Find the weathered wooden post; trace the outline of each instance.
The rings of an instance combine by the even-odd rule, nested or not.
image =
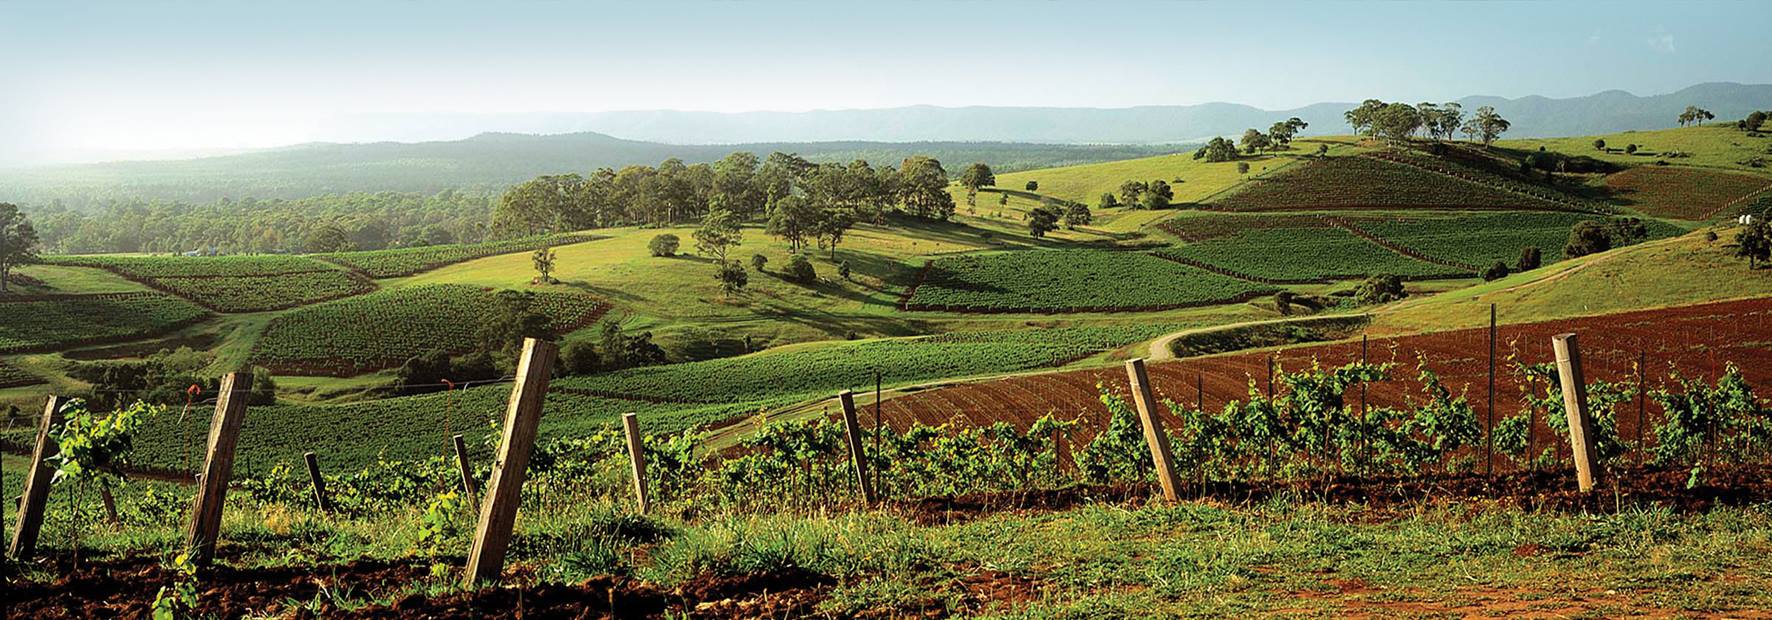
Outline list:
[[[453,434],[452,441],[460,477],[461,488],[467,504],[471,506],[477,504],[477,490],[464,440],[462,434]]]
[[[1495,404],[1496,358],[1497,338],[1497,316],[1496,305],[1492,303],[1490,307],[1488,367],[1487,412],[1485,428],[1486,445],[1485,450],[1485,465],[1487,474],[1493,476],[1493,467]]]
[[[867,472],[867,461],[863,446],[860,428],[852,391],[844,390],[838,394],[842,409],[848,447],[851,453],[853,467],[864,502],[870,507],[876,503],[876,493],[872,481]]]
[[[1570,435],[1572,456],[1576,466],[1579,489],[1584,493],[1593,489],[1597,467],[1592,424],[1587,408],[1587,402],[1578,341],[1574,333],[1565,333],[1553,337],[1553,345]]]
[[[26,471],[18,514],[8,552],[14,559],[23,560],[29,558],[34,552],[44,517],[54,470],[46,465],[45,461],[59,453],[59,445],[50,438],[50,430],[61,424],[61,410],[67,399],[51,395],[46,402],[29,467]]]
[[[1174,468],[1174,460],[1168,437],[1156,412],[1154,394],[1150,385],[1144,359],[1140,358],[1127,361],[1126,366],[1136,407],[1151,454],[1158,479],[1167,500],[1173,503],[1179,499],[1179,480]]]
[[[219,387],[217,404],[209,430],[206,453],[187,533],[187,547],[193,552],[192,561],[199,568],[206,567],[212,562],[218,538],[227,489],[231,476],[239,434],[247,408],[246,392],[251,386],[253,375],[249,372],[233,372],[224,376]]]
[[[99,490],[99,494],[107,523],[114,525],[120,525],[121,521],[116,506],[116,502],[114,496],[109,487],[100,485]]]
[[[649,512],[650,502],[649,491],[646,481],[646,464],[643,441],[640,431],[636,413],[625,413],[622,418],[631,466],[631,470],[639,511],[642,515]]]
[[[316,453],[307,451],[304,455],[304,459],[311,483],[316,505],[322,513],[330,514],[334,511],[326,493],[324,480],[318,465]]]
[[[503,435],[496,455],[465,570],[465,582],[470,588],[484,581],[496,580],[501,574],[520,500],[520,492],[525,479],[550,378],[559,348],[550,342],[530,338],[525,340],[503,427]]]

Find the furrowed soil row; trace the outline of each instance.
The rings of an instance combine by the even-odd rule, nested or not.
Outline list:
[[[1752,386],[1772,383],[1772,298],[1756,299],[1524,324],[1500,326],[1497,343],[1496,420],[1519,414],[1522,383],[1508,371],[1510,354],[1526,364],[1551,361],[1551,335],[1572,331],[1581,334],[1590,381],[1633,382],[1639,351],[1646,358],[1645,379],[1650,389],[1661,387],[1673,367],[1688,377],[1714,381],[1730,362],[1739,367]],[[937,388],[892,399],[890,422],[901,427],[909,422],[940,423],[961,415],[979,426],[1003,419],[1023,428],[1050,411],[1065,419],[1103,412],[1095,386],[1097,382],[1124,394],[1126,378],[1116,367],[1024,376]],[[1371,338],[1368,359],[1374,363],[1394,362],[1393,379],[1368,385],[1366,403],[1372,407],[1402,407],[1423,399],[1414,371],[1418,354],[1450,390],[1469,399],[1479,420],[1487,420],[1487,328],[1478,328],[1410,336]],[[1246,401],[1251,380],[1258,392],[1266,389],[1268,358],[1272,355],[1282,371],[1305,369],[1314,361],[1327,367],[1359,360],[1361,342],[1354,340],[1268,352],[1248,352],[1151,364],[1150,373],[1158,397],[1191,408],[1196,400],[1196,381],[1204,380],[1206,410],[1215,412],[1230,401]],[[1620,437],[1635,437],[1637,412],[1634,403],[1619,406],[1617,420]],[[1645,409],[1645,422],[1653,424],[1661,413],[1651,398]],[[1541,442],[1554,435],[1541,421],[1537,426]],[[1360,405],[1357,392],[1346,396],[1350,407]]]

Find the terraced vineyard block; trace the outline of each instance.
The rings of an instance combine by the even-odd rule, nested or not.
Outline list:
[[[1361,278],[1377,275],[1394,275],[1409,278],[1455,277],[1467,274],[1458,269],[1413,259],[1379,246],[1340,228],[1275,228],[1251,230],[1235,236],[1218,238],[1160,251],[1161,255],[1203,263],[1257,278],[1276,281],[1295,282]]]
[[[969,255],[936,259],[906,305],[906,309],[964,312],[1017,312],[1040,313],[1154,310],[1233,302],[1269,293],[1271,288],[1136,252],[1096,250],[1052,250]]]
[[[1401,164],[1354,156],[1329,158],[1298,164],[1264,178],[1254,180],[1212,202],[1212,208],[1235,211],[1408,208],[1461,209],[1567,210],[1568,206],[1445,176]]]
[[[501,306],[496,293],[467,285],[433,285],[389,290],[302,308],[271,320],[253,351],[253,361],[280,373],[346,376],[397,366],[409,358],[435,350],[458,354],[476,348],[475,336],[486,317],[496,316]],[[595,322],[609,308],[601,298],[578,293],[536,292],[533,308],[550,319],[550,329],[563,334]]]

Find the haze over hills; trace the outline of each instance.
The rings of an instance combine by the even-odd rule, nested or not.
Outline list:
[[[1354,102],[1328,102],[1287,110],[1265,110],[1233,103],[1107,109],[1040,107],[913,107],[854,110],[724,113],[675,111],[638,111],[567,114],[390,117],[358,118],[361,124],[404,135],[420,135],[446,125],[506,130],[462,139],[415,142],[317,143],[190,160],[142,161],[0,169],[0,196],[20,202],[89,197],[200,200],[242,196],[289,198],[350,191],[435,191],[450,187],[499,186],[540,175],[658,162],[674,156],[691,163],[711,161],[735,150],[797,152],[818,162],[859,159],[892,164],[913,153],[932,154],[955,170],[966,162],[985,161],[1002,171],[1123,159],[1169,152],[1213,136],[1233,136],[1295,115],[1309,123],[1305,136],[1347,132],[1342,115]],[[1513,123],[1507,137],[1572,136],[1669,127],[1687,105],[1700,105],[1724,120],[1739,118],[1772,100],[1772,84],[1707,83],[1664,95],[1638,96],[1615,90],[1574,98],[1472,96],[1458,100],[1467,111],[1491,105]]]
[[[1235,103],[1214,102],[1194,105],[1152,105],[1122,108],[963,106],[959,107],[922,106],[795,112],[758,111],[733,113],[663,110],[485,115],[376,115],[346,119],[337,133],[348,135],[388,135],[400,140],[430,140],[454,138],[487,131],[541,134],[596,132],[629,139],[679,144],[720,144],[753,142],[876,141],[991,141],[1084,144],[1103,143],[1148,144],[1200,142],[1215,136],[1234,136],[1251,127],[1266,129],[1273,121],[1296,116],[1312,124],[1303,134],[1345,133],[1342,114],[1358,102],[1323,102],[1292,109],[1268,110]],[[1489,104],[1513,122],[1509,137],[1541,137],[1598,134],[1635,129],[1656,129],[1676,126],[1676,115],[1688,105],[1701,105],[1724,119],[1735,119],[1772,101],[1772,84],[1706,83],[1661,95],[1639,96],[1617,89],[1574,98],[1468,96],[1457,100],[1467,111]],[[1385,100],[1418,101],[1416,97],[1381,94]]]

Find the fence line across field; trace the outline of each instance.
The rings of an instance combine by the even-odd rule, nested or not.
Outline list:
[[[485,493],[476,488],[462,435],[450,433],[462,492],[480,510],[464,576],[469,585],[499,579],[525,477],[558,348],[550,342],[527,339],[514,376],[481,385],[513,384]],[[186,542],[199,566],[207,566],[213,559],[241,429],[245,422],[252,374],[241,372],[225,375],[215,396],[191,404],[214,404],[197,495],[191,504]],[[1580,346],[1574,334],[1561,334],[1551,339],[1558,382],[1564,396],[1576,482],[1582,492],[1592,491],[1598,470]],[[48,436],[67,400],[52,396],[47,400],[19,508],[9,552],[16,557],[28,557],[34,550],[47,500],[50,469],[45,461],[54,456],[55,446]],[[1127,384],[1165,499],[1177,501],[1181,485],[1155,390],[1143,358],[1126,362]],[[853,479],[864,507],[878,504],[879,464],[872,474],[853,392],[845,390],[837,394]],[[1615,344],[1590,355],[1598,368],[1617,374],[1624,359],[1637,380],[1635,437],[1631,443],[1642,461],[1648,353],[1640,336],[1635,340],[1636,360]],[[1487,472],[1493,475],[1495,418],[1499,409],[1495,394],[1497,344],[1503,340],[1493,304],[1487,333],[1460,333],[1488,351],[1484,460]],[[623,419],[638,512],[648,512],[651,502],[640,419],[629,412]],[[314,452],[304,454],[316,507],[327,514],[333,511]],[[875,371],[875,453],[885,429],[880,396],[881,372]],[[1265,355],[1267,396],[1274,398],[1276,374],[1284,364],[1276,353]],[[1192,370],[1194,405],[1203,410],[1206,400],[1205,371]],[[1005,409],[952,406],[951,413],[997,413]],[[1362,333],[1357,359],[1362,364],[1370,358],[1370,339]],[[1369,409],[1367,382],[1361,381],[1359,407],[1363,415]],[[1537,449],[1536,414],[1529,426],[1528,450]],[[1707,370],[1718,370],[1713,345]],[[1394,360],[1399,338],[1387,338]],[[955,419],[961,425],[977,426],[962,416]],[[1079,415],[1075,420],[1090,421],[1096,416]]]

